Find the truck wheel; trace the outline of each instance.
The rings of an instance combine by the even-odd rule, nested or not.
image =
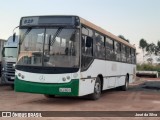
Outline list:
[[[100,98],[101,94],[101,85],[102,87],[101,82],[99,77],[97,77],[96,80],[94,87],[94,93],[89,95],[89,98],[92,100],[96,100]]]
[[[121,86],[121,90],[123,91],[127,91],[129,86],[129,76],[127,74],[125,80],[125,85]]]

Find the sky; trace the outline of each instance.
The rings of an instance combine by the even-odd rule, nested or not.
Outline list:
[[[13,29],[19,25],[20,18],[23,16],[44,15],[77,15],[88,20],[93,23],[116,35],[122,35],[126,38],[129,39],[131,44],[135,44],[138,48],[139,44],[139,39],[144,38],[147,42],[152,43],[152,42],[156,44],[159,39],[160,41],[160,0],[78,0],[22,0],[4,0],[0,2],[0,39],[6,39],[13,34]]]

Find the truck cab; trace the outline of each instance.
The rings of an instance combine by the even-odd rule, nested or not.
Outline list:
[[[1,39],[0,40],[0,50],[1,52],[3,48],[6,41],[7,40]],[[1,67],[2,63],[2,54],[0,54],[0,68],[3,68]],[[0,73],[0,78],[1,76],[1,71]],[[0,80],[0,85],[1,83],[1,78]]]
[[[13,86],[15,77],[15,70],[14,66],[17,60],[18,52],[18,45],[19,41],[18,36],[15,36],[15,38],[12,36],[10,36],[7,41],[4,45],[2,52],[2,68],[1,66],[2,70],[1,68],[2,72],[1,70],[2,75],[1,80],[2,84],[8,84],[12,86]]]

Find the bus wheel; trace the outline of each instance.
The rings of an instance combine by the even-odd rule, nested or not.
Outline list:
[[[55,98],[55,95],[45,95],[47,94],[43,95],[47,98]]]
[[[121,86],[121,90],[126,91],[128,90],[129,82],[129,76],[127,74],[125,80],[125,85]]]
[[[101,94],[101,82],[99,77],[97,77],[96,80],[94,88],[94,93],[89,95],[89,98],[93,100],[96,100],[100,98]]]

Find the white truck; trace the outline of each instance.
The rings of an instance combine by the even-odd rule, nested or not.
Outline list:
[[[4,45],[6,41],[7,40],[1,39],[0,40],[0,51],[2,51]],[[2,54],[0,54],[0,69],[2,65]],[[1,71],[0,73],[0,78],[1,76]]]
[[[17,60],[18,51],[18,47],[19,41],[18,36],[10,36],[7,41],[4,45],[2,52],[2,59],[1,74],[2,72],[1,80],[2,84],[8,84],[12,86],[13,88],[15,76],[15,70],[14,66]]]

